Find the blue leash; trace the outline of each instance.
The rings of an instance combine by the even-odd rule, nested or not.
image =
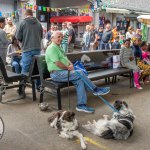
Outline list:
[[[106,100],[101,96],[100,95],[96,95],[107,105],[115,112],[120,113],[119,111]],[[78,71],[75,71],[77,74],[84,82],[92,91],[94,91],[87,82]]]

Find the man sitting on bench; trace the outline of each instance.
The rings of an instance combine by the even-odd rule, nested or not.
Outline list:
[[[102,88],[98,87],[91,82],[83,72],[78,70],[79,75],[74,70],[73,64],[69,61],[63,50],[61,49],[60,45],[63,38],[63,34],[59,31],[54,31],[51,38],[52,42],[48,47],[46,51],[46,55],[45,56],[48,69],[50,73],[50,75],[53,81],[60,82],[67,82],[68,80],[68,71],[70,71],[69,80],[71,82],[75,85],[77,92],[77,105],[76,110],[79,111],[90,113],[93,113],[95,108],[87,107],[87,100],[86,89],[92,91],[94,95],[105,95],[109,93],[110,92],[110,88],[108,87]],[[90,86],[90,90],[89,88],[85,83],[85,82]],[[79,76],[80,73],[81,76]]]

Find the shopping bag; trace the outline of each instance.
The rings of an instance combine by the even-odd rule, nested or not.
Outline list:
[[[87,77],[88,75],[88,73],[83,64],[81,61],[76,61],[74,64],[74,70],[79,70],[83,71],[83,72]]]
[[[119,68],[121,66],[120,63],[120,55],[113,55],[113,69]]]

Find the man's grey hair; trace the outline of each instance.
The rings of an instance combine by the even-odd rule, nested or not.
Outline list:
[[[63,35],[61,31],[53,31],[51,37],[52,38],[54,38],[56,35],[61,34]]]

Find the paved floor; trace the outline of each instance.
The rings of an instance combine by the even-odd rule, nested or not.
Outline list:
[[[5,123],[5,133],[0,143],[0,150],[74,150],[81,149],[79,143],[75,140],[69,140],[63,139],[57,136],[57,132],[49,126],[47,122],[47,118],[55,111],[54,109],[49,112],[41,112],[38,107],[38,102],[31,102],[31,90],[27,88],[27,96],[25,100],[13,103],[5,104],[0,104],[0,113]],[[112,103],[118,99],[125,100],[133,110],[136,116],[134,132],[132,137],[125,141],[105,140],[101,138],[95,136],[89,133],[81,128],[83,134],[88,138],[92,139],[90,143],[88,141],[87,149],[90,150],[150,150],[150,108],[150,86],[144,86],[144,90],[137,90],[134,88],[130,89],[128,81],[122,80],[116,84],[111,86],[111,93],[104,97]],[[76,96],[75,89],[71,87],[71,108],[76,112],[76,116],[80,123],[81,124],[85,124],[88,120],[99,119],[103,114],[107,114],[111,115],[112,111],[102,102],[96,97],[89,93],[88,94],[88,104],[96,109],[95,114],[91,114],[81,113],[75,111],[76,100]],[[63,90],[62,99],[63,109],[67,109],[68,107],[67,90]],[[56,99],[47,94],[46,94],[45,98],[51,105],[51,107],[56,107]],[[15,96],[16,89],[12,90],[9,90],[4,98],[9,98]]]

